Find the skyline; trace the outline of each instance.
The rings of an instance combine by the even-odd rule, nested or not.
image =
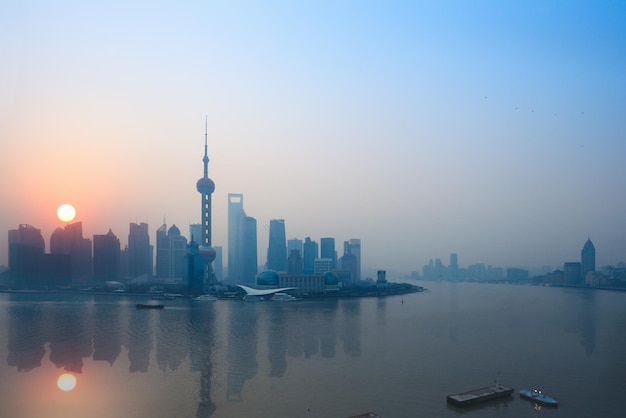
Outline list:
[[[626,260],[626,197],[622,191],[626,173],[626,125],[622,121],[626,105],[626,5],[622,2],[476,2],[355,2],[303,4],[282,1],[262,6],[252,2],[139,6],[116,2],[78,7],[71,2],[32,5],[19,3],[0,6],[0,60],[0,120],[2,209],[0,219],[0,264],[7,265],[7,232],[25,222],[41,229],[49,251],[49,236],[61,224],[55,213],[61,203],[74,204],[86,238],[111,230],[126,244],[129,222],[148,222],[152,241],[163,220],[187,232],[188,223],[201,223],[195,184],[202,173],[205,115],[208,119],[209,176],[215,183],[212,212],[213,245],[227,249],[227,197],[230,192],[244,194],[247,214],[257,220],[259,265],[265,261],[270,219],[285,219],[287,239],[333,237],[340,243],[351,238],[361,238],[363,268],[420,272],[428,260],[458,254],[460,266],[479,262],[496,266],[553,266],[577,259],[587,236],[596,244],[598,267]]]

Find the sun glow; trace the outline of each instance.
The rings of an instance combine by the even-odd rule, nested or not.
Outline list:
[[[75,208],[72,205],[68,204],[62,204],[57,210],[57,215],[60,220],[64,222],[69,222],[73,220],[75,218],[76,212]]]
[[[57,383],[58,388],[62,390],[63,391],[70,391],[74,389],[76,385],[76,377],[73,375],[68,373],[64,373],[58,378]]]

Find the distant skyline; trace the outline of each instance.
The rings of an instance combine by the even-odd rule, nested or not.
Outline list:
[[[48,252],[52,230],[62,225],[55,213],[61,203],[74,204],[86,238],[112,230],[125,246],[130,222],[148,222],[152,241],[163,220],[188,234],[188,224],[201,222],[196,181],[202,176],[205,115],[208,119],[209,176],[215,183],[212,204],[212,244],[227,249],[227,197],[230,192],[244,194],[247,214],[257,220],[259,265],[266,260],[270,219],[285,219],[286,239],[335,237],[337,245],[351,238],[361,238],[363,268],[419,273],[428,260],[458,254],[460,267],[479,262],[495,266],[560,267],[565,261],[576,261],[588,236],[596,246],[597,268],[626,260],[626,163],[626,24],[626,1],[449,1],[239,2],[185,2],[174,4],[43,2],[10,2],[0,5],[0,192],[0,264],[7,265],[7,232],[25,222],[42,230]]]

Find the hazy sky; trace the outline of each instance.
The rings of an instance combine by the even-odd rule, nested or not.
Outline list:
[[[164,219],[188,236],[188,223],[200,223],[200,197],[194,185],[201,176],[205,121],[208,116],[209,175],[217,185],[213,198],[213,244],[227,248],[227,194],[243,192],[245,212],[258,221],[259,264],[266,261],[269,219],[285,218],[288,238],[335,236],[340,256],[343,240],[361,238],[363,267],[419,272],[430,258],[442,258],[447,265],[450,253],[457,252],[461,267],[478,262],[502,266],[553,266],[578,259],[588,235],[595,242],[598,266],[626,261],[626,2],[621,0],[505,1],[195,1],[118,1],[94,2],[60,1],[7,1],[0,4],[0,264],[7,264],[7,231],[25,222],[42,230],[48,251],[51,232],[61,224],[55,213],[61,203],[74,204],[86,238],[112,230],[126,246],[130,222],[149,222],[152,239]]]

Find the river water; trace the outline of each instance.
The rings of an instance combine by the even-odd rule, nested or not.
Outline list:
[[[426,292],[393,297],[289,302],[197,301],[180,300],[166,301],[164,310],[137,310],[134,304],[147,301],[142,297],[64,294],[0,294],[0,416],[16,418],[47,417],[57,418],[141,417],[162,418],[185,417],[282,417],[341,418],[372,411],[384,418],[419,417],[623,417],[623,398],[626,393],[626,293],[579,289],[487,284],[422,282]],[[503,384],[515,388],[515,396],[466,409],[446,405],[446,395],[491,385],[498,376]],[[560,400],[558,408],[541,408],[518,396],[517,390],[537,387]],[[77,377],[77,387],[67,392],[57,388],[57,377],[68,372]]]

